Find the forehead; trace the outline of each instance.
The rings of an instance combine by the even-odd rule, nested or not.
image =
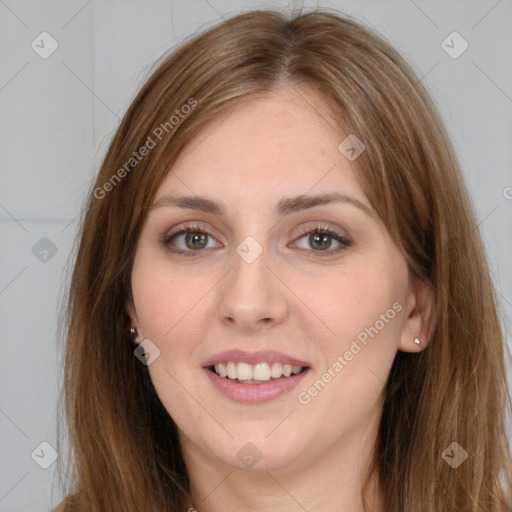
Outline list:
[[[197,132],[183,149],[156,193],[155,200],[169,193],[209,195],[221,195],[227,198],[267,198],[272,204],[284,195],[299,195],[311,193],[340,192],[358,194],[359,198],[365,197],[350,162],[337,148],[347,135],[342,132],[340,119],[335,118],[332,107],[316,92],[309,89],[286,86],[265,95],[259,96],[220,114]]]

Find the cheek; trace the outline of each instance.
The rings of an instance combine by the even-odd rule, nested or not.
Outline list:
[[[321,353],[321,367],[318,372],[321,380],[328,381],[327,385],[330,389],[319,402],[333,400],[345,404],[348,410],[354,410],[366,403],[375,399],[382,389],[397,351],[399,336],[403,322],[403,289],[406,284],[406,274],[400,266],[393,269],[388,266],[362,264],[357,268],[353,267],[350,272],[342,272],[333,274],[332,278],[314,287],[309,287],[309,302],[305,301],[318,315],[327,328],[322,330],[326,334],[321,337],[316,336],[318,353]]]
[[[295,289],[303,301],[306,308],[311,310],[324,326],[322,340],[326,347],[336,352],[341,350],[361,333],[377,323],[377,329],[383,333],[398,332],[396,319],[399,315],[396,310],[400,307],[392,307],[394,303],[400,301],[403,294],[402,280],[395,272],[377,265],[368,265],[363,262],[359,266],[333,273],[328,278],[316,280],[310,278],[302,285],[297,284]],[[384,324],[380,316],[384,314]],[[394,276],[392,280],[387,276]]]
[[[143,257],[135,261],[132,276],[132,287],[137,315],[144,337],[161,343],[170,338],[174,338],[176,332],[186,323],[188,329],[195,324],[189,320],[197,314],[198,307],[212,285],[208,284],[207,276],[198,274],[178,273],[165,261],[151,260]]]
[[[199,351],[201,336],[201,318],[206,318],[207,292],[212,287],[204,275],[170,272],[169,265],[152,259],[141,257],[139,261],[135,261],[132,276],[132,288],[139,324],[145,339],[151,340],[159,349],[159,355],[147,368],[159,399],[178,426],[188,425],[193,417],[199,425],[202,411],[190,397],[200,396],[195,386],[197,382],[191,378],[191,365],[200,365]]]
[[[205,339],[205,332],[204,320],[209,314],[207,310],[211,306],[209,292],[214,287],[216,279],[204,272],[176,272],[166,261],[160,261],[156,258],[141,257],[139,261],[135,261],[132,276],[132,287],[137,315],[144,338],[151,340],[159,348],[160,354],[148,368],[152,380],[158,395],[173,418],[179,418],[182,414],[192,414],[187,401],[188,394],[183,392],[184,388],[195,396],[194,386],[198,383],[191,377],[191,367],[195,372],[195,365],[199,370],[201,359],[201,340]]]

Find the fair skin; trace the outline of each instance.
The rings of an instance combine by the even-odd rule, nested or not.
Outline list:
[[[240,106],[201,129],[182,152],[157,191],[153,204],[167,196],[200,196],[225,205],[224,215],[167,205],[151,209],[140,234],[132,274],[133,302],[127,308],[140,340],[149,339],[161,352],[147,368],[160,400],[177,425],[197,511],[204,512],[235,510],[262,511],[335,510],[361,512],[363,477],[370,464],[382,410],[385,382],[397,351],[419,352],[428,344],[427,312],[432,303],[425,288],[410,277],[405,259],[367,199],[348,160],[337,148],[346,135],[333,129],[332,110],[311,90],[281,87],[273,93]],[[253,352],[272,349],[308,363],[309,369],[295,387],[268,401],[242,403],[221,393],[213,384],[202,363],[220,352],[232,349]],[[274,210],[281,198],[343,192],[368,207],[369,213],[351,203],[333,202],[280,215]],[[263,252],[250,264],[235,250],[247,236],[258,242]],[[371,511],[385,511],[381,482],[372,480],[367,498]],[[352,358],[344,356],[358,336],[372,325],[377,331]],[[179,235],[165,248],[160,238],[177,232],[187,223],[201,226],[200,233]],[[320,225],[352,243],[346,247],[331,237],[302,234]],[[241,450],[260,457],[251,468],[237,456]],[[308,392],[326,372],[332,377],[319,392]],[[193,256],[174,254],[169,248],[194,252]],[[341,371],[332,368],[340,355],[344,362]]]

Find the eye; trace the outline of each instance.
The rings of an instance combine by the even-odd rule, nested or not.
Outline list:
[[[161,243],[171,252],[188,256],[195,256],[197,252],[208,247],[208,238],[213,238],[206,230],[204,226],[192,225],[190,226],[186,226],[176,232],[164,236]],[[177,248],[175,241],[181,239],[179,238],[184,237],[182,241],[182,246]]]
[[[189,256],[196,256],[204,249],[212,248],[208,243],[209,239],[214,240],[204,226],[195,225],[183,226],[180,230],[173,233],[167,234],[161,239],[161,243],[172,253]],[[322,256],[326,255],[330,255],[341,252],[353,244],[340,234],[323,225],[315,225],[315,226],[304,229],[298,240],[302,239],[308,236],[307,242],[314,252],[318,253]],[[333,240],[338,244],[338,249],[330,250]],[[215,247],[220,247],[220,244]]]
[[[302,235],[298,240],[306,238],[306,243],[318,253],[326,253],[326,255],[331,255],[342,251],[351,246],[351,242],[340,234],[323,225],[318,225],[311,227],[307,227],[302,231]],[[334,250],[330,250],[333,240],[338,244],[338,248]]]

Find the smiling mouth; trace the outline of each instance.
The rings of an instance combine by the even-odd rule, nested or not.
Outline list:
[[[309,367],[296,366],[289,364],[284,364],[277,362],[266,362],[258,363],[253,365],[249,363],[228,361],[224,363],[220,363],[208,367],[208,369],[220,377],[243,384],[265,384],[277,380],[290,378],[306,371]]]

